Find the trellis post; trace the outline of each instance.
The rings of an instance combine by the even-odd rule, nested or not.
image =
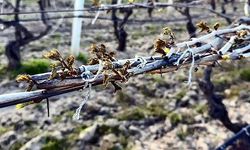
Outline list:
[[[249,10],[250,0],[245,0],[244,8],[244,12],[245,16],[249,17]]]
[[[75,17],[73,20],[72,29],[71,46],[71,54],[74,54],[72,55],[78,56],[79,54],[80,46],[81,34],[82,28],[82,24],[83,18],[77,17]],[[83,11],[79,11],[79,10],[83,10],[84,8],[84,1],[86,0],[75,0],[74,6],[74,10],[78,10],[76,11],[74,11],[74,16],[80,16],[83,15]]]

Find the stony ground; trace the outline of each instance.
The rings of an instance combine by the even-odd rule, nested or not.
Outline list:
[[[123,90],[114,94],[114,89],[110,86],[107,88],[100,86],[92,88],[91,95],[86,107],[82,110],[80,119],[76,121],[71,118],[81,102],[87,90],[74,92],[56,97],[50,98],[50,117],[47,117],[46,103],[44,102],[17,110],[13,107],[5,108],[0,110],[0,149],[13,149],[30,150],[43,149],[47,150],[68,149],[104,150],[113,149],[156,150],[171,150],[175,149],[202,150],[206,150],[213,149],[227,139],[233,135],[219,121],[213,120],[208,116],[208,110],[205,99],[196,82],[195,81],[202,78],[202,72],[204,68],[199,68],[193,78],[193,82],[190,88],[187,85],[187,70],[181,70],[171,73],[161,75],[141,75],[130,79],[127,83],[122,84]],[[245,60],[238,62],[227,62],[221,63],[222,67],[218,67],[214,69],[213,81],[216,86],[216,90],[225,97],[223,102],[227,107],[230,117],[234,122],[248,122],[250,119],[249,113],[250,101],[250,79],[249,61]],[[130,58],[135,56],[133,55],[144,56],[152,54],[153,41],[159,37],[162,27],[169,26],[175,31],[177,37],[179,41],[187,39],[187,34],[185,30],[184,22],[171,23],[165,24],[146,24],[140,25],[134,24],[125,26],[129,34],[127,52],[118,52],[117,58]],[[60,27],[54,32],[45,38],[31,44],[23,48],[22,54],[23,60],[28,60],[40,58],[45,51],[52,48],[57,48],[66,55],[69,53],[70,31],[70,22],[65,19]],[[81,43],[83,48],[82,51],[85,55],[87,48],[93,42],[103,43],[113,51],[117,45],[112,32],[112,24],[108,22],[97,20],[96,24],[91,26],[87,20],[84,24],[84,30]],[[15,83],[11,77],[13,72],[4,72],[0,77],[0,94],[24,91],[24,85]],[[5,41],[13,36],[6,31],[2,33],[1,40]],[[5,66],[7,61],[2,52],[0,55],[1,68]],[[155,17],[161,17],[162,12],[156,12]],[[208,20],[211,24],[220,19]],[[31,30],[38,30],[35,27]],[[78,66],[82,61],[78,61]],[[174,14],[173,17],[179,16]]]

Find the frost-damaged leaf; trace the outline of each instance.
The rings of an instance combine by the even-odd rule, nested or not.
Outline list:
[[[164,29],[163,27],[163,34],[165,35],[169,35],[171,40],[177,39],[176,38],[174,33],[169,27],[165,27]]]
[[[34,82],[30,81],[28,86],[26,90],[27,91],[31,91],[34,85]]]
[[[131,67],[131,62],[130,61],[126,61],[126,62],[120,70],[119,71],[121,75],[122,73],[123,77],[124,75],[126,79],[128,74],[128,69],[132,68]]]
[[[16,82],[27,82],[29,84],[26,90],[27,91],[31,91],[34,85],[34,83],[30,75],[18,75],[16,79]]]
[[[196,26],[201,29],[200,33],[201,32],[205,31],[209,33],[210,32],[212,31],[210,29],[206,22],[202,21],[196,24]]]
[[[248,33],[248,31],[246,30],[242,30],[238,32],[237,31],[237,36],[240,38],[245,38]]]
[[[90,65],[94,65],[99,63],[98,59],[96,58],[89,58],[88,63],[86,64]]]
[[[58,74],[56,68],[57,64],[51,64],[51,68],[52,68],[51,74],[48,79],[49,80],[56,79],[54,78],[58,77]]]
[[[113,69],[113,65],[111,61],[109,60],[107,60],[103,62],[103,69],[107,70],[112,69]]]
[[[28,81],[32,80],[30,76],[31,75],[22,74],[20,75],[18,75],[16,79],[16,82],[24,82],[22,81],[30,82]]]
[[[66,72],[61,72],[63,73],[59,74],[61,80],[62,82],[65,78],[66,80],[67,74]]]
[[[44,54],[43,56],[48,59],[56,60],[60,60],[61,56],[58,50],[56,49],[54,49]]]
[[[161,54],[163,55],[161,56],[165,56],[167,53],[168,52],[164,49],[168,48],[169,50],[170,44],[160,39],[157,39],[154,45],[155,52]]]
[[[72,55],[71,55],[67,57],[66,60],[66,61],[69,66],[69,67],[73,68],[72,65],[73,65],[75,61],[75,57]]]
[[[213,27],[215,29],[213,30],[218,30],[219,26],[220,28],[220,23],[216,22],[218,23],[215,23]]]
[[[103,84],[106,88],[108,84],[110,78],[108,74],[104,72],[103,75],[104,76],[103,79]]]
[[[92,0],[92,6],[99,7],[101,5],[100,0]]]

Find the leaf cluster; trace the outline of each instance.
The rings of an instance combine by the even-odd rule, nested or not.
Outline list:
[[[169,27],[165,27],[164,29],[163,27],[163,35],[165,35],[169,36],[169,39],[165,40],[161,39],[157,39],[154,44],[154,52],[161,54],[163,56],[167,55],[170,51],[170,48],[175,45],[175,40],[176,38],[174,33]]]
[[[55,78],[60,77],[62,81],[63,80],[68,76],[72,76],[76,75],[76,71],[74,67],[73,66],[75,61],[75,57],[72,55],[67,56],[69,57],[63,58],[61,55],[58,50],[54,49],[48,52],[43,55],[45,58],[50,59],[55,61],[55,63],[51,64],[51,69],[52,69],[50,77],[47,79],[51,80]],[[61,70],[61,72],[60,73],[57,71]]]
[[[114,61],[116,61],[115,57],[115,53],[111,51],[112,52],[108,52],[106,46],[103,44],[98,45],[94,44],[93,43],[89,50],[92,57],[90,57],[88,64],[91,65],[93,65],[98,64],[103,66],[103,68],[102,73],[104,77],[103,82],[104,85],[107,86],[109,82],[115,87],[115,91],[119,90],[122,88],[111,78],[113,74],[114,75],[119,78],[123,82],[128,80],[129,74],[128,69],[131,68],[131,64],[128,60],[121,68],[115,68],[113,64]]]

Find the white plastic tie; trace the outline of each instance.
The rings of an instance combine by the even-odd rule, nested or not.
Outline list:
[[[96,14],[94,19],[92,20],[91,24],[94,25],[100,14],[100,10],[98,10]]]
[[[190,67],[189,72],[188,83],[187,83],[190,87],[192,80],[192,74],[195,63],[195,61],[194,54],[192,50],[186,42],[187,50],[186,49],[177,61],[176,65],[178,66],[179,65],[181,60],[185,57],[186,57],[187,53],[190,53],[192,58],[191,66]]]
[[[144,68],[147,63],[147,60],[143,57],[139,56],[135,56],[136,60],[140,61],[140,64],[137,65],[138,68]]]
[[[84,96],[83,100],[79,106],[76,110],[75,114],[73,116],[73,120],[79,120],[80,118],[80,113],[82,109],[85,105],[86,103],[89,99],[91,91],[91,83],[90,85],[87,81],[84,86],[85,89],[89,84],[89,86],[88,91],[86,95]]]
[[[80,113],[83,107],[84,105],[85,107],[85,105],[88,100],[90,96],[91,89],[91,85],[87,80],[91,78],[92,74],[89,70],[88,71],[86,67],[83,69],[85,70],[81,75],[82,80],[86,82],[85,83],[83,87],[83,90],[87,88],[89,85],[89,89],[87,93],[83,98],[83,100],[79,106],[76,110],[75,114],[73,116],[73,120],[79,120],[80,116]]]
[[[183,52],[179,58],[176,63],[177,66],[179,66],[181,60],[185,57],[186,57],[186,55],[189,51],[190,49],[188,44],[186,42],[186,46],[189,48]]]
[[[99,60],[99,66],[98,70],[96,74],[92,79],[88,78],[87,79],[83,78],[82,79],[86,82],[92,82],[96,80],[96,79],[101,73],[103,69],[102,60]],[[81,76],[85,75],[89,76],[87,75],[91,76],[92,74],[88,69],[87,71],[85,66],[85,70],[81,75]]]

